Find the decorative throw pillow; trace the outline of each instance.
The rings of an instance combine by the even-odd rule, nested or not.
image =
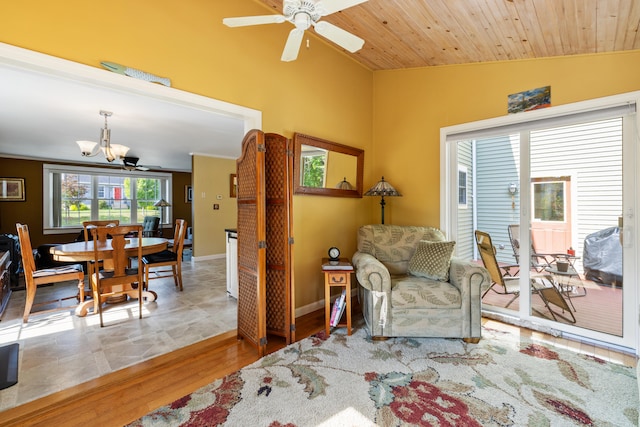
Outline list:
[[[408,265],[408,272],[412,275],[442,281],[448,281],[449,277],[449,271],[451,258],[455,247],[455,242],[421,240],[418,245],[416,250]]]

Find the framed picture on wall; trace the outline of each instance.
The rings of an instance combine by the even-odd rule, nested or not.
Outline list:
[[[185,188],[185,203],[191,203],[193,199],[193,193],[192,186],[190,185],[186,185]]]
[[[236,198],[237,196],[237,175],[235,174],[230,174],[230,197],[232,198]]]
[[[0,178],[0,201],[25,201],[25,180],[22,178]]]

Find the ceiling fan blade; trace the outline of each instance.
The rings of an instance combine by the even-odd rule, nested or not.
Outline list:
[[[282,55],[281,60],[287,62],[293,61],[297,58],[304,33],[305,31],[294,27],[290,32],[285,46]]]
[[[286,18],[281,15],[264,15],[260,16],[254,16],[240,17],[224,18],[222,23],[230,27],[236,27],[256,25],[266,24],[281,23],[285,22]]]
[[[361,49],[364,44],[364,40],[334,25],[324,21],[315,23],[315,31],[326,38],[352,53]]]
[[[321,0],[322,8],[322,16],[326,16],[333,13],[349,8],[368,1],[369,0]]]

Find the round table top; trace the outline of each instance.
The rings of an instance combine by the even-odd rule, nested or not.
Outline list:
[[[569,266],[567,271],[559,271],[557,268],[553,267],[549,267],[545,268],[545,271],[547,271],[553,274],[555,274],[565,276],[573,276],[578,275],[578,273],[573,267]]]
[[[51,248],[50,252],[54,260],[58,261],[71,262],[90,261],[94,259],[94,245],[92,240],[85,242],[76,242],[58,245]],[[142,240],[142,249],[143,255],[159,252],[167,249],[168,239],[151,237],[144,237]],[[136,256],[138,244],[138,238],[127,238],[127,243],[124,248],[128,255]],[[111,258],[111,253],[112,249],[110,244],[104,243],[99,246],[100,256],[104,258]]]

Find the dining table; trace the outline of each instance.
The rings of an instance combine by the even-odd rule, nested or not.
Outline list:
[[[63,262],[87,262],[95,260],[94,244],[93,240],[76,242],[57,245],[50,248],[50,253],[53,260]],[[168,248],[168,240],[164,238],[154,237],[142,237],[142,254],[146,255],[163,251]],[[98,242],[98,256],[100,260],[112,258],[112,250],[110,238],[103,242]],[[132,237],[126,239],[125,251],[127,256],[134,257],[137,255],[138,243],[139,237]],[[75,314],[81,317],[86,316],[89,308],[92,304],[97,304],[97,301],[88,300],[80,304],[76,307]],[[155,301],[156,297],[155,293],[148,291],[143,291],[143,297],[149,302]],[[138,290],[132,288],[125,291],[129,297],[138,299]],[[94,313],[97,313],[97,307],[94,307]]]

